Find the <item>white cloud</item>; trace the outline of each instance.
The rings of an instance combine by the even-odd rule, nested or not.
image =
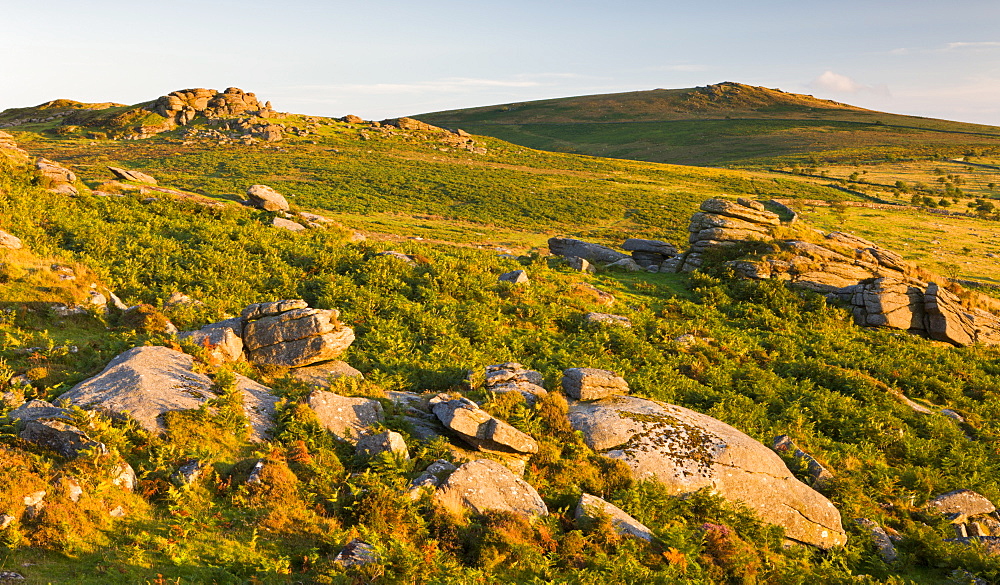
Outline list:
[[[811,87],[818,89],[841,93],[856,93],[870,88],[859,83],[847,76],[828,70],[810,83]]]
[[[945,50],[973,49],[973,50],[980,49],[1000,48],[1000,42],[986,41],[988,42],[953,42],[948,44]]]

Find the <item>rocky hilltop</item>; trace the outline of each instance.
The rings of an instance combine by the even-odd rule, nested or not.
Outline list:
[[[822,293],[851,307],[855,321],[860,326],[902,329],[961,346],[979,343],[986,345],[1000,345],[1000,316],[982,307],[998,311],[1000,307],[995,300],[964,289],[944,277],[925,271],[915,264],[905,261],[901,255],[862,238],[843,232],[824,233],[799,223],[783,222],[778,213],[767,210],[762,203],[741,198],[736,201],[715,198],[704,201],[690,219],[688,250],[680,253],[671,245],[653,240],[627,240],[623,246],[633,257],[606,247],[565,238],[554,238],[549,241],[550,251],[579,266],[581,261],[601,263],[605,266],[668,272],[688,272],[722,262],[741,277],[759,280],[778,279],[794,287]]]

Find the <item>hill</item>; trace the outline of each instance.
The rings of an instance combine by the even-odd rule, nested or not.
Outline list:
[[[813,174],[699,168],[536,151],[493,138],[443,130],[407,118],[377,122],[278,113],[246,92],[184,89],[138,105],[62,109],[49,121],[29,110],[0,137],[0,571],[22,573],[28,583],[538,583],[954,583],[1000,579],[1000,560],[987,549],[1000,527],[990,502],[1000,501],[997,412],[1000,347],[945,335],[954,345],[893,329],[860,327],[852,303],[880,304],[898,328],[897,301],[871,287],[844,302],[772,279],[737,279],[729,260],[784,268],[790,280],[865,278],[887,266],[908,284],[925,284],[909,315],[936,310],[942,277],[901,262],[963,258],[962,272],[989,274],[997,224],[993,210],[941,216],[924,206],[874,203],[871,191],[891,175],[833,181]],[[550,253],[549,236],[574,236],[609,245],[619,267],[594,259],[595,271]],[[944,326],[973,313],[958,329],[974,331],[993,302],[946,282],[956,299]],[[285,197],[249,203],[255,184],[269,185]],[[816,233],[856,226],[874,242]],[[638,261],[664,260],[656,270],[635,270],[623,247]],[[681,273],[664,267],[697,259],[703,268]]]
[[[644,91],[542,100],[421,114],[413,116],[428,123],[493,136],[532,148],[597,156],[691,165],[761,167],[786,162],[856,163],[891,159],[1000,154],[1000,128],[879,112],[773,89],[726,82],[699,88]]]

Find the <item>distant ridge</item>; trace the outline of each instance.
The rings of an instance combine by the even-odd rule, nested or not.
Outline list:
[[[879,112],[811,96],[731,82],[724,83],[685,89],[659,89],[520,102],[421,114],[412,117],[436,125],[488,135],[533,148],[590,155],[682,164],[760,166],[803,157],[825,157],[832,162],[907,157],[962,156],[966,151],[1000,148],[1000,127]]]

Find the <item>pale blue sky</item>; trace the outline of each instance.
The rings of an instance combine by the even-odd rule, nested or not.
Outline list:
[[[351,113],[374,119],[446,109],[543,98],[646,89],[689,87],[728,80],[773,87],[886,111],[1000,125],[1000,4],[997,0],[905,1],[716,0],[708,2],[623,0],[612,2],[546,0],[495,2],[439,0],[408,1],[232,1],[52,0],[30,3],[19,0],[0,0],[0,108],[34,105],[55,98],[136,103],[185,87],[239,87],[271,101],[278,110],[335,116]]]

